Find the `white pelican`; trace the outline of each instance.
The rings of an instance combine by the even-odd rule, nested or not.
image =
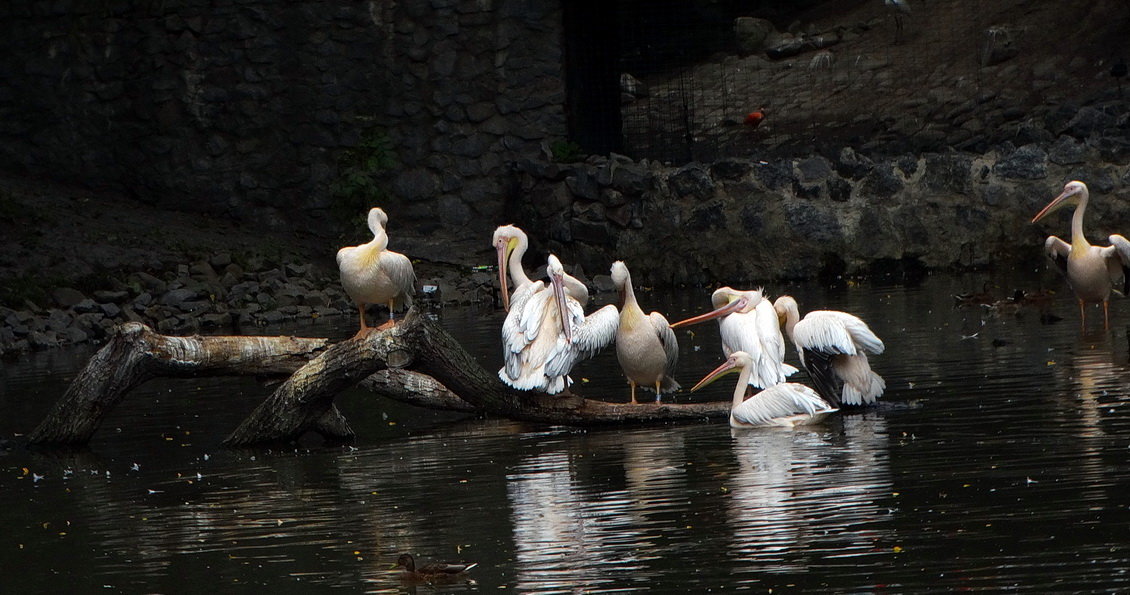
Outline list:
[[[405,255],[387,250],[388,236],[384,227],[387,222],[387,216],[381,208],[371,208],[367,217],[368,226],[374,236],[370,242],[356,246],[340,248],[336,257],[343,287],[348,296],[357,304],[360,317],[359,335],[369,330],[365,318],[365,304],[381,304],[389,307],[389,321],[377,328],[382,328],[394,323],[394,311],[400,306],[410,306],[414,295],[416,278],[411,262]]]
[[[801,321],[796,300],[786,295],[778,298],[773,306],[795,346],[802,364],[809,373],[820,395],[834,406],[871,404],[885,391],[885,381],[871,370],[866,353],[879,354],[884,351],[884,344],[859,317],[843,312],[823,310],[809,312]]]
[[[723,352],[726,357],[737,351],[744,351],[752,358],[754,365],[749,376],[749,385],[758,388],[765,388],[785,382],[787,377],[798,370],[794,367],[784,363],[785,345],[777,315],[772,306],[764,297],[762,290],[736,290],[729,287],[722,287],[713,292],[711,299],[714,311],[675,323],[672,327],[679,328],[718,318]]]
[[[511,225],[503,225],[496,229],[493,236],[492,243],[497,252],[499,277],[502,299],[505,310],[510,311],[511,296],[508,290],[507,279],[507,271],[513,283],[513,290],[515,295],[528,288],[531,282],[522,265],[522,259],[528,248],[529,243],[527,235],[518,227]]]
[[[584,308],[588,300],[588,289],[577,279],[566,274],[558,258],[551,254],[547,263],[548,285],[541,281],[533,281],[521,292],[516,292],[502,329],[504,365],[499,371],[500,380],[519,390],[541,390],[549,394],[556,394],[568,388],[572,381],[568,375],[574,364],[593,355],[614,339],[619,316],[615,305],[607,305],[585,318]]]
[[[1111,245],[1106,247],[1092,246],[1083,235],[1083,220],[1089,197],[1087,186],[1082,181],[1071,181],[1066,184],[1062,193],[1054,199],[1032,219],[1033,224],[1063,206],[1070,204],[1076,205],[1072,219],[1070,245],[1054,235],[1045,240],[1045,252],[1065,275],[1078,300],[1081,317],[1081,324],[1085,325],[1085,303],[1102,302],[1104,316],[1104,328],[1109,328],[1108,306],[1110,294],[1117,279],[1122,281],[1122,294],[1130,293],[1130,241],[1121,235],[1111,234],[1108,239]]]
[[[759,426],[784,426],[788,427],[818,423],[829,414],[838,410],[809,387],[796,383],[781,383],[765,389],[746,399],[745,392],[754,369],[754,359],[744,351],[736,351],[727,358],[726,362],[711,372],[692,388],[692,393],[711,383],[726,374],[738,370],[740,374],[734,391],[731,412],[729,420],[732,428],[743,428]]]
[[[621,307],[615,337],[617,357],[631,388],[631,403],[636,404],[636,385],[655,391],[657,403],[663,393],[676,391],[681,387],[672,375],[678,359],[678,346],[676,337],[666,318],[656,311],[646,315],[637,302],[628,269],[622,261],[615,261],[611,268],[611,277],[620,294]]]

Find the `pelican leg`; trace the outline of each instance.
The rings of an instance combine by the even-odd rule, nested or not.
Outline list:
[[[661,400],[661,393],[660,391],[661,381],[656,381],[655,386],[656,393],[656,397],[655,402],[660,404]]]
[[[1081,321],[1081,329],[1085,329],[1086,326],[1085,321],[1085,304],[1083,300],[1079,299],[1079,305]]]
[[[383,323],[377,327],[376,326],[377,330],[383,330],[391,327],[396,324],[393,307],[395,302],[391,301],[388,303],[389,311],[389,318],[387,322]]]
[[[629,382],[631,389],[631,404],[637,404],[636,396],[636,382],[629,380]]]
[[[366,325],[365,310],[365,305],[362,303],[358,303],[358,307],[360,324],[360,328],[358,332],[355,336],[359,336],[367,333],[371,329]]]
[[[1105,300],[1102,302],[1104,314],[1104,330],[1109,330],[1109,314],[1108,310],[1109,304],[1109,300]]]

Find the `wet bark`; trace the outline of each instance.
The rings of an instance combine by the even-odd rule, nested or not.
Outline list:
[[[38,428],[29,436],[32,444],[84,444],[94,434],[106,413],[123,399],[129,390],[156,376],[182,377],[226,375],[290,375],[223,442],[232,447],[295,440],[311,430],[330,440],[350,441],[355,435],[332,401],[342,390],[358,384],[375,393],[424,407],[489,414],[523,421],[580,426],[664,422],[726,417],[730,402],[686,404],[629,404],[518,391],[502,384],[494,373],[486,370],[431,318],[413,309],[397,326],[329,345],[325,339],[282,337],[168,337],[137,323],[125,324],[109,343],[94,356]]]

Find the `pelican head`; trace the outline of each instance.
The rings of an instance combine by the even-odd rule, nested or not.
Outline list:
[[[383,230],[387,223],[388,218],[386,213],[379,207],[374,207],[369,210],[367,217],[367,223],[369,228],[374,234],[378,234],[378,230]]]
[[[743,351],[736,351],[731,354],[723,364],[711,372],[696,384],[691,390],[692,393],[712,383],[723,376],[733,372],[739,372],[743,369],[752,365],[752,359],[750,355]]]
[[[793,325],[799,320],[799,308],[795,299],[788,295],[784,295],[779,297],[774,301],[773,306],[778,318],[779,324],[783,325],[787,325],[791,319]]]
[[[630,282],[630,275],[628,269],[623,261],[615,261],[611,267],[611,277],[613,282],[619,293],[619,300],[622,304],[626,296],[628,286]]]
[[[511,254],[521,247],[520,254],[524,252],[528,243],[528,238],[522,230],[512,225],[503,225],[496,229],[493,236],[492,243],[497,253],[499,278],[504,309],[509,312],[510,300],[508,281],[508,267]]]
[[[568,343],[572,343],[572,331],[569,319],[569,312],[566,301],[565,274],[563,265],[555,255],[549,254],[547,261],[547,271],[554,295],[555,302],[557,305],[559,313],[559,318],[562,324],[564,337]]]
[[[712,305],[716,308],[713,311],[672,324],[671,329],[700,323],[725,316],[735,312],[746,313],[752,311],[763,298],[762,290],[736,290],[729,287],[722,287],[715,291],[711,296]]]
[[[1046,206],[1032,219],[1032,223],[1036,222],[1053,212],[1066,205],[1077,205],[1087,200],[1089,194],[1086,185],[1080,181],[1070,181],[1064,187],[1063,192],[1054,199]]]

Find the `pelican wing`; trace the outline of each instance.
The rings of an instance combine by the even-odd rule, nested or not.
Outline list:
[[[1122,282],[1121,294],[1130,296],[1130,242],[1123,235],[1113,234],[1108,237],[1111,246],[1102,249],[1102,254],[1106,259],[1108,270],[1111,274],[1111,279],[1117,279],[1121,276]]]
[[[755,310],[754,312],[731,314],[720,320],[720,335],[722,340],[724,353],[728,358],[733,352],[744,351],[749,355],[753,363],[749,380],[750,385],[760,388],[772,386],[776,375],[767,371],[763,363],[765,359],[763,346],[759,335],[760,331]]]
[[[802,358],[805,368],[812,380],[820,396],[836,407],[840,404],[841,383],[837,375],[832,361],[836,354],[808,349],[803,352]]]
[[[675,334],[666,318],[658,312],[652,312],[648,318],[655,329],[658,338],[663,346],[666,358],[665,376],[667,380],[665,390],[677,390],[681,387],[673,378],[674,371],[677,365],[679,353],[677,339]]]
[[[546,305],[546,300],[551,294],[542,281],[535,281],[524,285],[513,293],[510,311],[505,319],[502,329],[502,337],[505,372],[512,379],[519,378],[526,360],[523,353],[536,336],[540,327],[541,313]]]
[[[571,298],[567,303],[570,310],[571,321],[574,325],[572,342],[567,342],[563,336],[559,336],[546,360],[545,371],[547,376],[567,376],[576,363],[591,357],[609,344],[613,342],[619,321],[619,311],[615,305],[606,305],[585,318],[581,305]]]
[[[411,305],[417,279],[413,267],[409,258],[402,254],[385,250],[379,254],[379,266],[397,289],[405,304]]]
[[[757,336],[761,344],[762,358],[758,365],[761,369],[761,377],[771,385],[784,382],[789,376],[798,370],[794,367],[784,363],[785,351],[785,341],[780,329],[780,323],[772,303],[767,300],[763,300],[755,307],[755,315],[757,330]]]
[[[731,420],[742,425],[770,425],[774,420],[791,416],[806,414],[810,415],[833,410],[817,393],[807,386],[795,383],[781,383],[768,388],[745,400],[731,410]]]
[[[827,353],[853,355],[860,351],[878,354],[883,352],[885,348],[884,344],[869,328],[865,322],[853,315],[837,311],[812,311],[796,324],[793,337],[799,352],[806,350],[822,351]]]
[[[856,347],[851,336],[844,325],[843,318],[837,315],[842,313],[827,311],[812,311],[795,325],[793,337],[798,352],[817,351],[832,354],[856,354]]]
[[[1066,274],[1068,257],[1071,251],[1070,245],[1059,238],[1055,236],[1049,236],[1045,242],[1045,253],[1053,262],[1060,271],[1062,273]]]

